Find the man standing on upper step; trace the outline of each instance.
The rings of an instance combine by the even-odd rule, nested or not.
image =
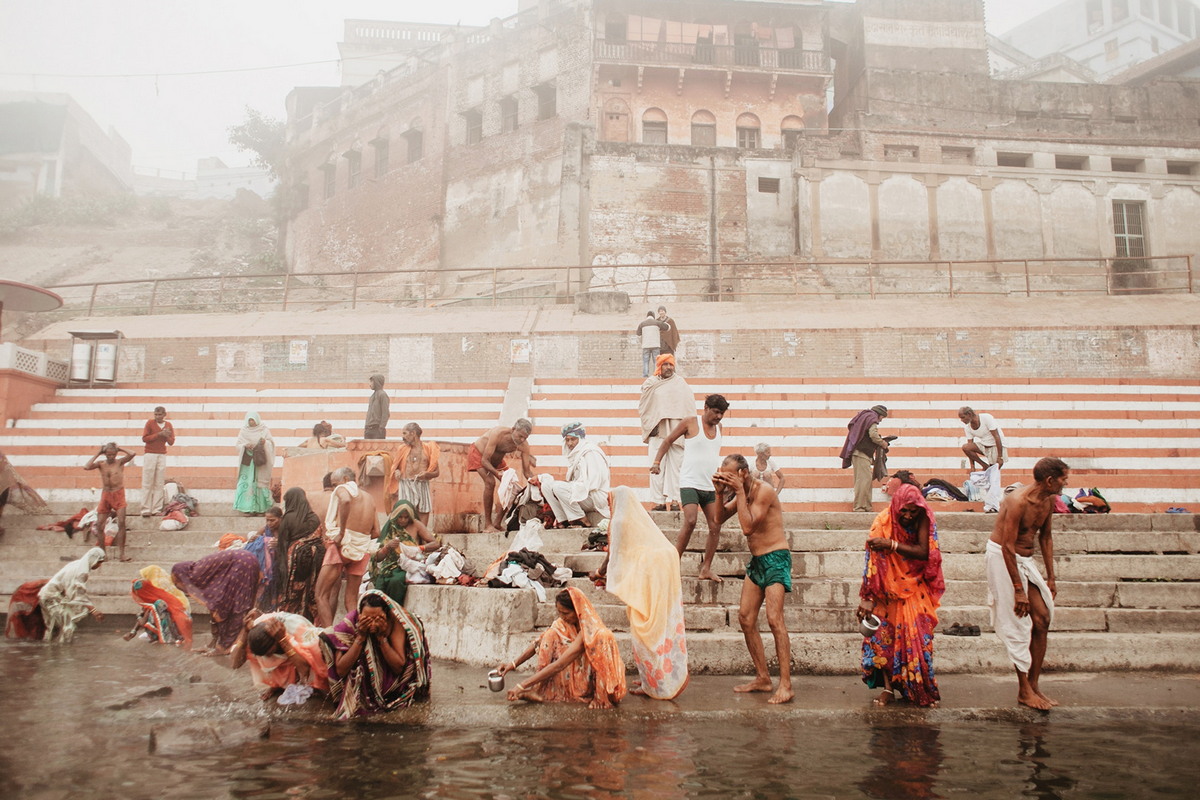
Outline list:
[[[680,474],[680,492],[683,514],[683,520],[676,546],[681,557],[686,550],[695,527],[699,510],[704,510],[708,528],[705,551],[698,575],[699,580],[724,581],[711,570],[721,527],[720,510],[712,477],[720,466],[720,450],[722,439],[720,424],[729,406],[728,402],[722,395],[714,394],[706,398],[702,416],[690,416],[682,421],[663,439],[650,470],[652,475],[661,473],[661,465],[669,449],[678,438],[684,437],[684,449]]]
[[[886,477],[885,455],[889,447],[888,443],[878,432],[878,423],[890,414],[884,405],[875,405],[869,409],[861,411],[848,423],[848,433],[840,454],[843,469],[853,466],[854,492],[853,510],[857,512],[872,512],[871,492],[873,481]]]
[[[661,349],[663,332],[668,331],[668,324],[657,319],[653,311],[648,311],[646,318],[641,321],[636,330],[641,339],[643,359],[643,378],[649,377],[651,368],[660,354]]]
[[[768,623],[774,640],[780,675],[779,687],[768,702],[774,704],[789,703],[794,697],[790,676],[790,640],[784,617],[784,595],[792,591],[792,555],[783,525],[781,504],[773,487],[751,475],[748,463],[739,453],[724,458],[720,469],[712,478],[723,499],[732,491],[733,499],[723,500],[721,511],[722,521],[736,514],[752,556],[748,565],[742,587],[738,618],[756,673],[754,680],[734,688],[738,693],[769,692],[773,689],[761,635],[758,630],[758,616],[765,599]]]
[[[1037,461],[1033,471],[1034,483],[1007,495],[1002,501],[994,529],[985,549],[985,568],[988,584],[988,600],[993,628],[1005,646],[1017,672],[1019,704],[1046,711],[1058,704],[1040,691],[1039,680],[1047,647],[1048,631],[1052,620],[1056,587],[1051,525],[1054,500],[1066,485],[1069,475],[1069,466],[1058,458],[1047,457]],[[1033,560],[1034,540],[1039,544],[1046,574],[1044,579]]]
[[[693,391],[676,369],[675,356],[664,353],[658,357],[654,375],[643,382],[639,402],[639,414],[643,441],[648,445],[648,456],[653,460],[657,456],[662,442],[681,421],[695,416],[695,399]],[[650,488],[655,510],[669,510],[673,503],[678,509],[680,502],[680,473],[684,448],[683,443],[676,441],[666,452],[658,472],[650,475]]]
[[[364,439],[373,440],[382,440],[387,438],[386,426],[390,417],[390,399],[383,389],[385,380],[383,374],[375,374],[370,377],[369,382],[373,392],[369,400],[364,429]]]
[[[153,418],[145,423],[142,438],[145,446],[144,451],[142,473],[142,501],[141,516],[145,517],[162,515],[165,500],[163,488],[165,483],[166,465],[166,447],[175,443],[175,434],[172,424],[166,420],[166,410],[162,405],[154,409]]]

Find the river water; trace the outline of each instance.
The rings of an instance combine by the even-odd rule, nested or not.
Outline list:
[[[70,647],[0,642],[0,797],[7,798],[449,798],[936,798],[1073,798],[1196,797],[1200,789],[1200,717],[1187,690],[1180,707],[1063,710],[1050,714],[965,706],[928,712],[894,709],[872,712],[851,678],[798,679],[799,692],[846,684],[849,702],[799,702],[789,709],[766,708],[759,698],[732,697],[729,678],[695,678],[689,704],[658,703],[630,697],[615,714],[561,706],[512,705],[481,688],[482,670],[434,662],[434,699],[425,705],[373,721],[339,724],[327,720],[328,707],[285,709],[257,701],[247,673],[232,673],[220,663],[92,629]]]

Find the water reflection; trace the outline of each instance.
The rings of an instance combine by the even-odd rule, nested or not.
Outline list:
[[[872,728],[869,738],[868,753],[877,763],[857,785],[868,797],[903,800],[941,797],[934,788],[943,763],[943,753],[940,728],[933,726],[922,725],[904,726],[893,725]]]
[[[1076,786],[1077,781],[1064,774],[1060,775],[1050,764],[1052,755],[1046,743],[1047,735],[1047,723],[1023,724],[1019,731],[1019,759],[1032,765],[1027,787],[1021,794],[1041,800],[1062,800],[1070,790]]]

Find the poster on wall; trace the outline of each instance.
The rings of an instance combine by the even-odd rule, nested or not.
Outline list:
[[[248,382],[261,381],[263,377],[263,351],[260,343],[219,343],[217,347],[216,380],[222,382]]]
[[[308,365],[308,348],[309,342],[306,340],[290,340],[288,363],[292,365]]]
[[[531,340],[527,339],[512,339],[510,342],[510,361],[514,364],[529,364],[531,361]]]

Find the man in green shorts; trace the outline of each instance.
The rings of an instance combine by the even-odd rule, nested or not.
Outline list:
[[[747,460],[740,453],[726,456],[713,479],[717,491],[722,493],[722,522],[736,514],[752,556],[747,568],[740,599],[739,621],[756,673],[752,681],[735,687],[734,692],[770,692],[774,689],[768,669],[762,638],[758,630],[758,616],[765,599],[768,624],[773,635],[780,671],[779,685],[768,702],[774,704],[790,702],[794,697],[790,676],[790,641],[784,618],[784,596],[791,591],[792,556],[783,525],[781,505],[777,494],[772,486],[752,476]]]

